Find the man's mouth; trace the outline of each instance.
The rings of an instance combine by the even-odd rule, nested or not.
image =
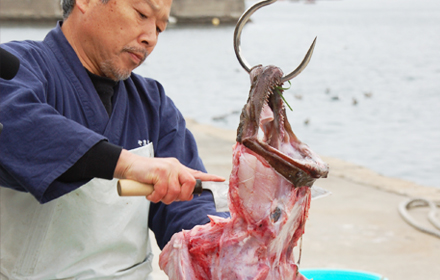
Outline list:
[[[128,53],[130,56],[133,62],[138,66],[144,62],[148,54],[146,50],[142,49],[135,48],[131,47],[127,47],[123,49],[123,51]]]
[[[145,56],[142,55],[137,53],[131,52],[129,51],[128,53],[131,57],[133,61],[136,65],[140,65],[145,59]]]

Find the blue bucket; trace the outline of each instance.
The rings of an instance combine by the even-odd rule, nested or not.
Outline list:
[[[318,280],[387,280],[386,278],[380,275],[376,274],[358,271],[347,270],[329,269],[300,269],[300,273],[309,279]]]

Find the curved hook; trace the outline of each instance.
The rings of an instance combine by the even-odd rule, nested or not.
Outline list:
[[[243,57],[241,51],[240,42],[241,44],[241,36],[242,30],[244,26],[248,21],[253,13],[260,8],[272,4],[278,0],[263,0],[256,3],[243,13],[243,14],[238,21],[234,33],[234,49],[238,60],[242,67],[250,74],[251,67],[248,63]],[[304,58],[298,67],[290,73],[286,75],[282,78],[282,82],[284,82],[292,79],[301,73],[305,69],[309,62],[313,53],[316,41],[316,36]]]

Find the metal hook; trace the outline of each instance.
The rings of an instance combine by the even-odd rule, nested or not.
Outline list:
[[[253,13],[260,8],[272,4],[278,0],[263,0],[256,3],[243,13],[243,14],[238,21],[234,33],[234,49],[239,62],[245,70],[249,73],[252,67],[247,62],[242,56],[240,44],[241,40],[241,36],[242,30],[244,26],[248,21]],[[313,42],[301,63],[296,69],[282,78],[282,82],[284,82],[292,79],[301,73],[305,69],[309,62],[313,53],[316,41],[316,36]]]

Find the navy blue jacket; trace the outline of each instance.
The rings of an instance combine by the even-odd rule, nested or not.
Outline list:
[[[5,126],[0,136],[0,185],[20,191],[28,192],[40,202],[44,203],[70,192],[83,185],[86,181],[66,183],[56,179],[73,165],[92,147],[100,141],[105,140],[129,150],[147,142],[153,142],[156,157],[175,157],[183,164],[194,169],[206,171],[199,156],[193,135],[186,128],[184,119],[170,98],[166,96],[163,88],[157,81],[139,76],[133,73],[129,79],[120,82],[113,98],[113,114],[109,117],[84,67],[62,32],[60,22],[46,37],[43,42],[27,41],[2,44],[3,48],[17,56],[22,61],[17,76],[11,81],[0,80],[0,121]],[[149,225],[154,232],[161,249],[175,232],[209,222],[207,214],[216,214],[227,218],[228,213],[216,213],[212,197],[208,192],[188,202],[177,202],[167,205],[160,203],[151,205]]]

